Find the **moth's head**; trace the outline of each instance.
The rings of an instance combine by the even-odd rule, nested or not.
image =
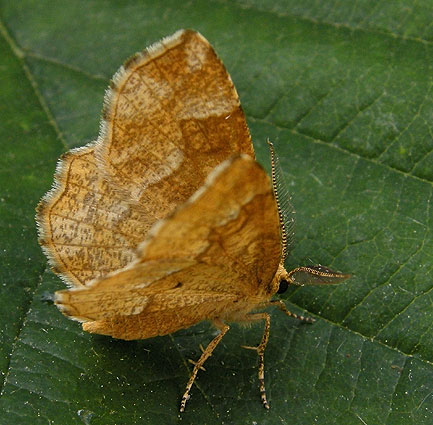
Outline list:
[[[293,283],[288,272],[285,270],[284,266],[281,262],[280,264],[277,271],[271,284],[271,293],[274,294],[281,294],[287,291],[288,288],[291,283]]]

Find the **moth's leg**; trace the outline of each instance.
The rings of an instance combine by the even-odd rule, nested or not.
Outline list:
[[[254,313],[246,315],[244,321],[253,321],[264,320],[265,323],[264,332],[260,343],[257,347],[243,346],[243,348],[250,349],[257,351],[259,358],[259,366],[258,370],[259,386],[261,398],[263,405],[266,409],[269,409],[269,405],[267,400],[265,388],[264,373],[264,354],[266,346],[268,342],[270,329],[270,315],[264,312],[262,313]]]
[[[207,359],[211,356],[213,351],[231,327],[225,324],[220,320],[214,320],[213,323],[220,331],[220,332],[207,346],[205,350],[203,350],[202,354],[197,362],[194,363],[194,368],[189,380],[186,386],[186,389],[181,401],[180,412],[183,412],[185,409],[185,405],[189,398],[189,393],[194,382],[197,374],[200,369],[204,369],[203,365]]]
[[[276,307],[283,312],[288,316],[308,323],[314,323],[316,320],[308,317],[305,317],[301,315],[296,315],[298,314],[288,311],[283,301],[279,300],[272,300],[265,304],[267,305],[264,306],[274,306]]]

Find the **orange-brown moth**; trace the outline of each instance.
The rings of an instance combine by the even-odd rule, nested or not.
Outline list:
[[[269,408],[264,386],[264,352],[269,337],[270,315],[259,310],[272,305],[295,318],[309,320],[288,311],[282,301],[271,299],[275,294],[284,292],[289,284],[312,284],[337,283],[349,277],[321,266],[297,268],[287,273],[283,265],[293,236],[293,216],[283,207],[288,195],[279,190],[278,164],[271,143],[272,167],[272,182],[256,160],[250,136],[237,94],[229,75],[206,39],[197,32],[182,29],[129,59],[116,73],[106,93],[99,137],[95,142],[64,154],[58,164],[53,187],[38,204],[37,214],[40,242],[55,272],[63,278],[69,288],[55,293],[55,303],[64,314],[81,322],[84,330],[127,340],[149,338],[168,334],[206,320],[210,321],[221,331],[208,345],[195,365],[181,402],[180,411],[184,410],[196,374],[229,329],[228,323],[264,321],[265,327],[261,342],[255,348],[259,357],[259,381],[263,406]]]

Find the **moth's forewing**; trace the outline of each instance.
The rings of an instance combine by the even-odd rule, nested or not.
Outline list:
[[[234,154],[243,153],[255,157],[250,136],[235,88],[224,66],[206,39],[196,32],[183,29],[131,58],[114,76],[112,85],[106,96],[102,123],[101,142],[97,147],[97,155],[110,181],[127,190],[132,198],[138,200],[152,214],[157,214],[160,219],[191,196],[202,184],[213,168]]]
[[[69,152],[59,162],[53,188],[43,199],[38,207],[37,220],[41,244],[55,272],[61,275],[70,287],[80,287],[122,268],[135,259],[135,250],[155,222],[165,217],[185,201],[200,187],[211,170],[234,154],[243,153],[255,157],[249,133],[236,91],[223,65],[208,42],[197,32],[182,30],[129,59],[116,73],[106,94],[100,134],[96,142]]]

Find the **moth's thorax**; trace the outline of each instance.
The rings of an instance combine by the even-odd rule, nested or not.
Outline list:
[[[246,315],[252,311],[259,309],[267,305],[271,297],[278,292],[280,288],[280,284],[282,280],[291,281],[289,274],[285,269],[283,263],[280,263],[276,272],[272,280],[269,285],[259,285],[259,289],[257,293],[253,294],[244,295],[232,300],[230,304],[228,305],[218,313],[218,317],[229,322],[244,322]]]
[[[289,274],[285,269],[283,263],[280,263],[272,281],[269,287],[269,293],[270,295],[274,295],[279,289],[281,280],[285,280],[288,282],[292,281],[291,280]]]

